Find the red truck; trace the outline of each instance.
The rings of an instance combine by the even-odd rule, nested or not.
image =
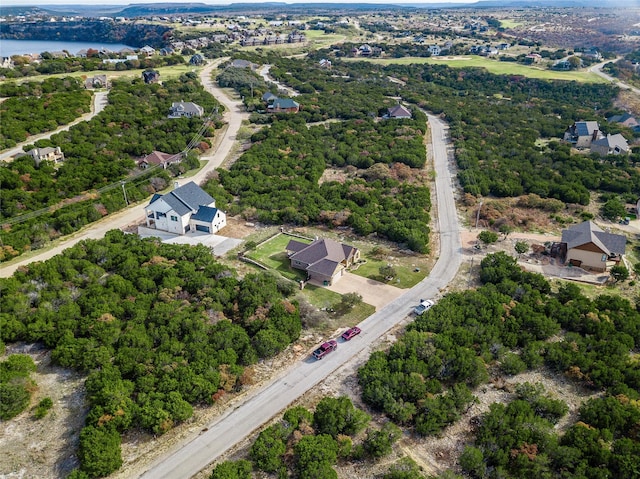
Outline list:
[[[320,347],[313,351],[313,356],[318,360],[322,359],[325,356],[331,352],[337,349],[337,341],[331,339],[330,341],[323,343]]]

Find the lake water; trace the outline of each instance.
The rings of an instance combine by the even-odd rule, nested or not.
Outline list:
[[[58,41],[19,40],[6,39],[0,39],[0,57],[9,57],[13,55],[17,55],[33,53],[41,53],[46,51],[50,52],[66,50],[71,54],[75,54],[81,50],[95,49],[98,50],[105,48],[112,51],[118,51],[125,47],[134,48],[123,44],[118,44],[99,42],[80,42]]]

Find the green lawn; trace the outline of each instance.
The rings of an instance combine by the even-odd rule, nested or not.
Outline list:
[[[515,28],[524,24],[511,19],[501,19],[500,22],[500,26],[504,28]]]
[[[490,73],[497,74],[516,75],[549,80],[564,80],[584,82],[605,83],[608,81],[591,72],[575,71],[557,71],[538,68],[524,65],[513,62],[504,62],[476,56],[452,57],[443,56],[426,58],[420,57],[410,57],[387,59],[374,59],[368,60],[382,65],[397,64],[420,64],[424,63],[435,64],[443,64],[453,67],[479,67],[487,69]],[[362,61],[362,59],[354,59],[350,58],[345,60],[355,60]]]
[[[377,260],[368,256],[363,254],[364,259],[366,262],[358,266],[357,269],[352,269],[351,272],[360,276],[374,280],[384,282],[399,288],[407,289],[413,287],[427,276],[427,269],[423,267],[415,267],[403,261],[395,263],[391,263],[397,274],[395,278],[387,282],[381,276],[379,272],[380,267],[390,264],[387,260]],[[419,269],[419,271],[414,270]]]
[[[286,246],[291,239],[295,239],[302,242],[307,242],[299,238],[295,238],[288,235],[280,234],[247,253],[246,256],[259,262],[278,272],[285,277],[292,280],[297,281],[306,279],[306,274],[302,271],[291,268],[285,250]]]

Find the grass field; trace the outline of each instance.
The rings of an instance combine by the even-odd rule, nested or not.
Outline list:
[[[577,71],[573,72],[549,70],[531,67],[513,62],[503,62],[484,58],[476,56],[452,57],[443,56],[426,58],[418,57],[409,57],[393,59],[376,59],[368,60],[382,65],[399,64],[443,64],[453,67],[479,67],[487,69],[491,73],[501,75],[521,75],[526,77],[550,80],[562,80],[598,83],[608,83],[606,80],[593,73],[589,72]]]
[[[291,268],[285,250],[285,248],[289,241],[294,238],[288,235],[280,234],[254,249],[246,254],[246,256],[257,261],[274,270],[283,276],[294,281],[305,280],[307,276],[302,271]],[[302,239],[296,238],[298,241],[305,242]]]
[[[387,283],[396,287],[406,289],[413,287],[427,276],[427,271],[425,267],[417,268],[403,261],[393,261],[392,265],[397,273],[396,277],[389,281],[387,281],[381,276],[379,271],[380,267],[390,264],[387,260],[377,260],[365,255],[367,261],[359,265],[357,269],[352,269],[351,272],[357,275],[374,280]],[[412,257],[411,260],[417,259]]]
[[[500,22],[500,26],[504,28],[515,28],[520,26],[524,24],[511,19],[501,19]]]

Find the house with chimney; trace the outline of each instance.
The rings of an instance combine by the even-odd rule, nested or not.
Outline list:
[[[562,231],[560,247],[561,254],[565,259],[565,263],[571,265],[594,271],[603,272],[620,263],[626,249],[626,236],[606,232],[590,221],[586,221]]]
[[[295,240],[290,240],[286,247],[286,251],[292,268],[307,272],[307,281],[313,281],[326,286],[331,285],[337,280],[354,264],[360,259],[360,252],[358,248],[326,238],[316,240],[309,244]]]
[[[185,117],[187,118],[200,117],[204,115],[204,109],[199,105],[195,103],[191,102],[173,102],[169,113],[168,118],[181,118]]]
[[[574,124],[567,128],[562,139],[576,148],[581,149],[587,149],[591,147],[592,142],[598,140],[603,137],[599,125],[597,121],[576,121]]]

